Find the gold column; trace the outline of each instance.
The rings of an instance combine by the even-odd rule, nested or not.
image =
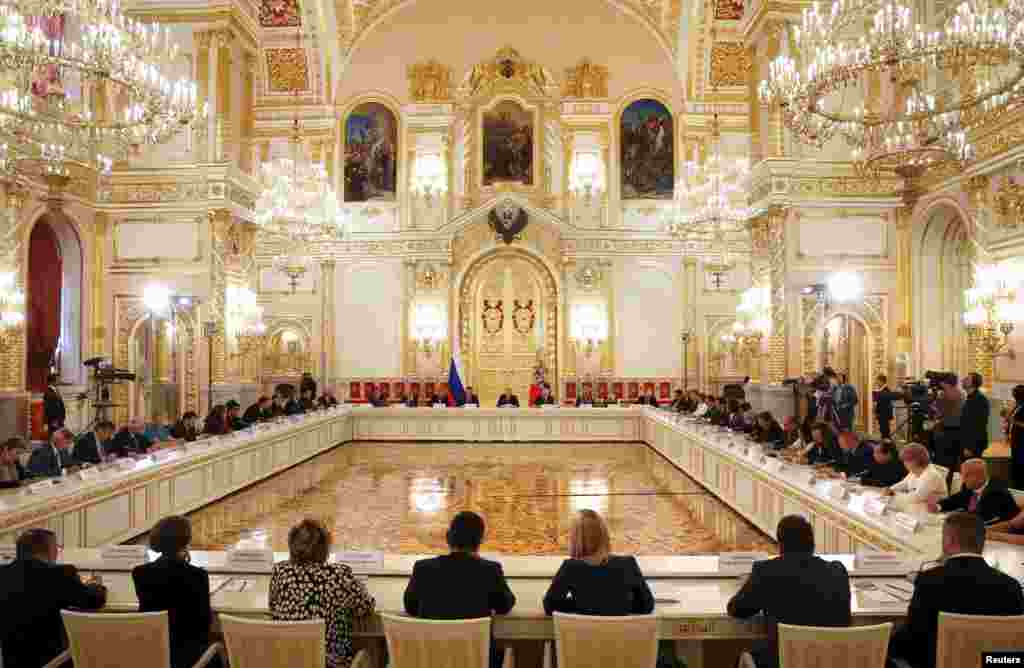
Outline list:
[[[404,298],[401,303],[400,324],[400,358],[403,362],[403,372],[408,375],[417,375],[417,357],[415,347],[409,345],[412,335],[413,322],[411,323],[410,313],[416,292],[416,262],[412,260],[404,260]],[[454,336],[454,326],[458,325],[448,313],[448,317],[450,324],[450,336]]]
[[[760,61],[758,61],[756,44],[747,48],[748,82],[748,99],[751,137],[751,165],[757,164],[763,158],[763,151],[761,133],[761,104],[758,92],[759,79],[757,67]]]
[[[246,52],[243,56],[244,63],[242,83],[242,108],[239,168],[244,173],[253,174],[254,167],[253,162],[253,149],[254,143],[253,138],[255,127],[254,113],[255,95],[256,59],[252,53]]]
[[[782,118],[782,110],[777,106],[770,111],[767,130],[767,142],[766,157],[785,157],[785,131]],[[766,62],[772,62],[779,54],[785,27],[781,22],[771,22],[764,25],[767,37],[766,46]]]
[[[778,384],[787,377],[788,359],[787,330],[786,279],[787,272],[786,261],[786,210],[780,207],[772,207],[767,214],[770,259],[769,268],[772,331],[768,343],[768,358],[765,382]]]
[[[211,366],[213,384],[224,383],[227,375],[226,322],[225,314],[226,310],[227,277],[222,259],[226,253],[225,240],[233,221],[231,212],[227,209],[213,209],[208,212],[213,251],[215,257],[211,257],[211,278],[210,319],[218,324],[218,334],[214,337],[212,358],[208,362]]]
[[[334,260],[321,261],[321,336],[324,365],[322,372],[322,379],[325,384],[332,384],[335,377],[335,347],[334,343],[335,333],[335,274],[336,264]]]
[[[913,262],[911,249],[912,245],[912,224],[913,204],[896,209],[897,298],[898,306],[896,341],[896,353],[909,356],[912,352],[913,318],[913,283],[912,274]],[[903,373],[911,373],[908,367]]]
[[[600,371],[603,374],[615,376],[615,334],[616,330],[615,297],[614,267],[611,261],[599,261],[598,265],[603,277],[607,307],[608,329],[608,338],[606,343]]]
[[[232,110],[232,47],[234,40],[234,35],[229,29],[216,32],[216,38],[214,42],[216,54],[216,124],[215,155],[216,161],[231,161],[234,157],[236,146]]]
[[[210,84],[210,51],[212,40],[212,32],[195,32],[193,37],[196,48],[196,55],[195,62],[196,66],[195,77],[197,84],[197,109],[201,109],[210,102],[211,95]],[[206,129],[209,134],[214,110],[211,109],[210,117],[206,119]],[[199,152],[205,161],[211,159],[207,148]],[[212,144],[209,137],[204,140],[207,147]]]
[[[105,354],[106,347],[105,308],[105,278],[106,274],[105,255],[109,228],[109,214],[99,211],[95,215],[93,225],[93,259],[91,287],[92,325],[92,356],[101,356]]]
[[[696,307],[698,299],[697,288],[697,272],[698,262],[695,257],[685,257],[682,264],[681,275],[682,287],[681,294],[682,328],[690,331],[691,337],[685,348],[685,357],[683,357],[685,347],[677,334],[676,338],[680,346],[681,358],[683,362],[683,373],[687,378],[687,388],[695,388],[699,386],[700,374],[697,367],[698,361],[697,349],[698,331],[696,312]],[[691,384],[688,377],[694,373],[697,377],[696,382]]]
[[[571,283],[571,278],[575,272],[577,266],[575,260],[567,259],[562,263],[561,274],[561,279],[563,287],[560,306],[563,310],[563,330],[561,344],[565,352],[562,367],[563,374],[567,377],[578,375],[577,364],[577,351],[571,340],[572,322],[572,312],[570,305],[569,287]]]
[[[26,331],[27,315],[26,311],[26,321],[9,334],[7,345],[0,348],[0,388],[12,392],[24,392],[26,388]],[[15,265],[12,269],[15,276],[16,288],[26,292],[28,265],[28,242],[29,226],[25,225],[14,231],[15,252],[13,257]],[[4,196],[8,207],[13,210],[15,225],[20,217],[26,200],[24,192],[12,184],[6,184],[4,188]]]
[[[171,331],[170,322],[166,320],[156,319],[153,322],[155,329],[155,378],[157,383],[169,383],[171,375],[171,343],[169,337]]]

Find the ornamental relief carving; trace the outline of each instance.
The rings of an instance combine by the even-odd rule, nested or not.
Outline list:
[[[298,91],[306,91],[310,89],[308,66],[306,53],[303,49],[295,48],[279,48],[277,49],[266,49],[266,55],[269,91],[273,93],[288,93]]]
[[[409,81],[411,99],[416,103],[433,102],[447,102],[453,100],[452,77],[452,68],[432,59],[421,63],[408,66],[407,77]]]
[[[606,66],[594,64],[589,58],[583,58],[577,66],[565,69],[565,77],[562,87],[562,97],[584,99],[604,98],[608,96],[608,86],[609,72]]]

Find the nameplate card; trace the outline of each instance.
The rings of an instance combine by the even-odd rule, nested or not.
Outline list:
[[[893,512],[890,516],[896,526],[913,534],[917,530],[920,525],[920,520],[916,517],[907,513],[899,512]]]
[[[361,573],[378,572],[383,569],[383,553],[379,551],[345,551],[332,554],[335,563],[347,565],[352,569],[354,573]]]
[[[544,409],[557,409],[559,405],[555,404],[545,404],[541,406]]]
[[[726,552],[719,555],[719,563],[718,573],[725,575],[743,575],[751,573],[753,562],[764,560],[770,557],[767,553],[759,552]]]
[[[902,576],[913,569],[907,562],[904,554],[893,552],[864,551],[856,553],[854,563],[854,572],[860,574],[889,575]]]
[[[172,450],[162,450],[154,454],[155,461],[159,462],[163,462],[177,457],[178,453]]]
[[[100,551],[100,557],[105,566],[120,568],[131,568],[149,561],[149,554],[145,545],[108,545],[102,547]]]
[[[468,409],[479,409],[479,405],[477,404],[466,404],[462,407]]]
[[[837,500],[843,500],[847,498],[848,492],[843,482],[836,480],[825,482],[826,494],[830,499]]]
[[[871,494],[873,495],[864,495],[864,504],[863,509],[864,513],[871,516],[880,517],[884,515],[888,507],[889,502],[887,498]]]
[[[16,546],[12,544],[4,544],[0,546],[0,564],[6,564],[16,560]]]
[[[274,560],[274,556],[272,551],[268,549],[234,549],[228,551],[227,558],[227,564],[231,569],[250,570],[268,570],[273,567]]]
[[[86,467],[79,470],[76,475],[77,479],[84,482],[97,479],[99,478],[100,472],[96,468],[90,467]]]
[[[302,417],[298,415],[291,415],[293,416],[289,416],[289,421],[293,423],[298,423],[302,421]]]
[[[56,481],[52,479],[45,479],[28,485],[27,491],[32,494],[44,494],[53,490],[56,485]]]
[[[785,468],[785,464],[781,459],[777,458],[771,458],[767,463],[765,468],[768,472],[780,474],[784,472]]]
[[[434,408],[447,408],[446,404],[436,403],[431,406]]]
[[[578,407],[581,408],[593,408],[593,404],[588,404],[590,403],[586,404],[582,404]]]
[[[129,458],[123,458],[118,460],[116,464],[119,469],[128,470],[133,470],[136,466],[136,460]]]

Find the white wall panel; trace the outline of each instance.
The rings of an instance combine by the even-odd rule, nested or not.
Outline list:
[[[400,336],[402,305],[401,262],[385,262],[376,264],[357,265],[346,271],[339,271],[336,310],[336,339],[339,376],[392,376],[400,374]]]
[[[799,252],[809,257],[819,257],[823,255],[846,255],[879,256],[885,253],[885,227],[881,218],[859,218],[827,219],[814,217],[804,219],[799,226]]]
[[[617,278],[616,292],[617,312],[617,332],[616,341],[621,357],[620,373],[624,376],[674,376],[679,374],[680,359],[678,337],[680,325],[679,301],[670,266],[650,265],[638,260],[627,260]]]
[[[200,238],[200,225],[195,221],[182,221],[176,222],[127,220],[115,225],[117,260],[133,260],[159,258],[167,258],[183,260],[192,260],[201,257]]]

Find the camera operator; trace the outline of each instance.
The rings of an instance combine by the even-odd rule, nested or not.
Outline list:
[[[961,419],[960,442],[960,454],[964,459],[981,458],[988,445],[988,425],[990,417],[990,404],[988,398],[980,392],[983,382],[983,378],[980,373],[973,372],[966,375],[962,382],[962,386],[966,396],[963,406]]]
[[[952,473],[957,470],[960,458],[960,449],[962,425],[963,397],[958,384],[958,377],[952,373],[939,373],[929,372],[925,375],[933,383],[938,384],[939,394],[935,402],[935,409],[938,415],[938,419],[932,433],[932,441],[934,453],[934,463],[945,467],[950,470],[947,478],[951,478]]]
[[[891,391],[888,385],[887,378],[885,374],[879,374],[876,379],[877,389],[874,393],[874,413],[879,425],[879,431],[882,439],[891,439],[891,423],[894,417],[893,401],[903,399],[903,394]]]
[[[835,370],[827,366],[824,370],[824,376],[828,380],[831,390],[834,425],[839,432],[852,430],[856,408],[859,401],[854,387],[845,381],[845,377],[841,382]]]

